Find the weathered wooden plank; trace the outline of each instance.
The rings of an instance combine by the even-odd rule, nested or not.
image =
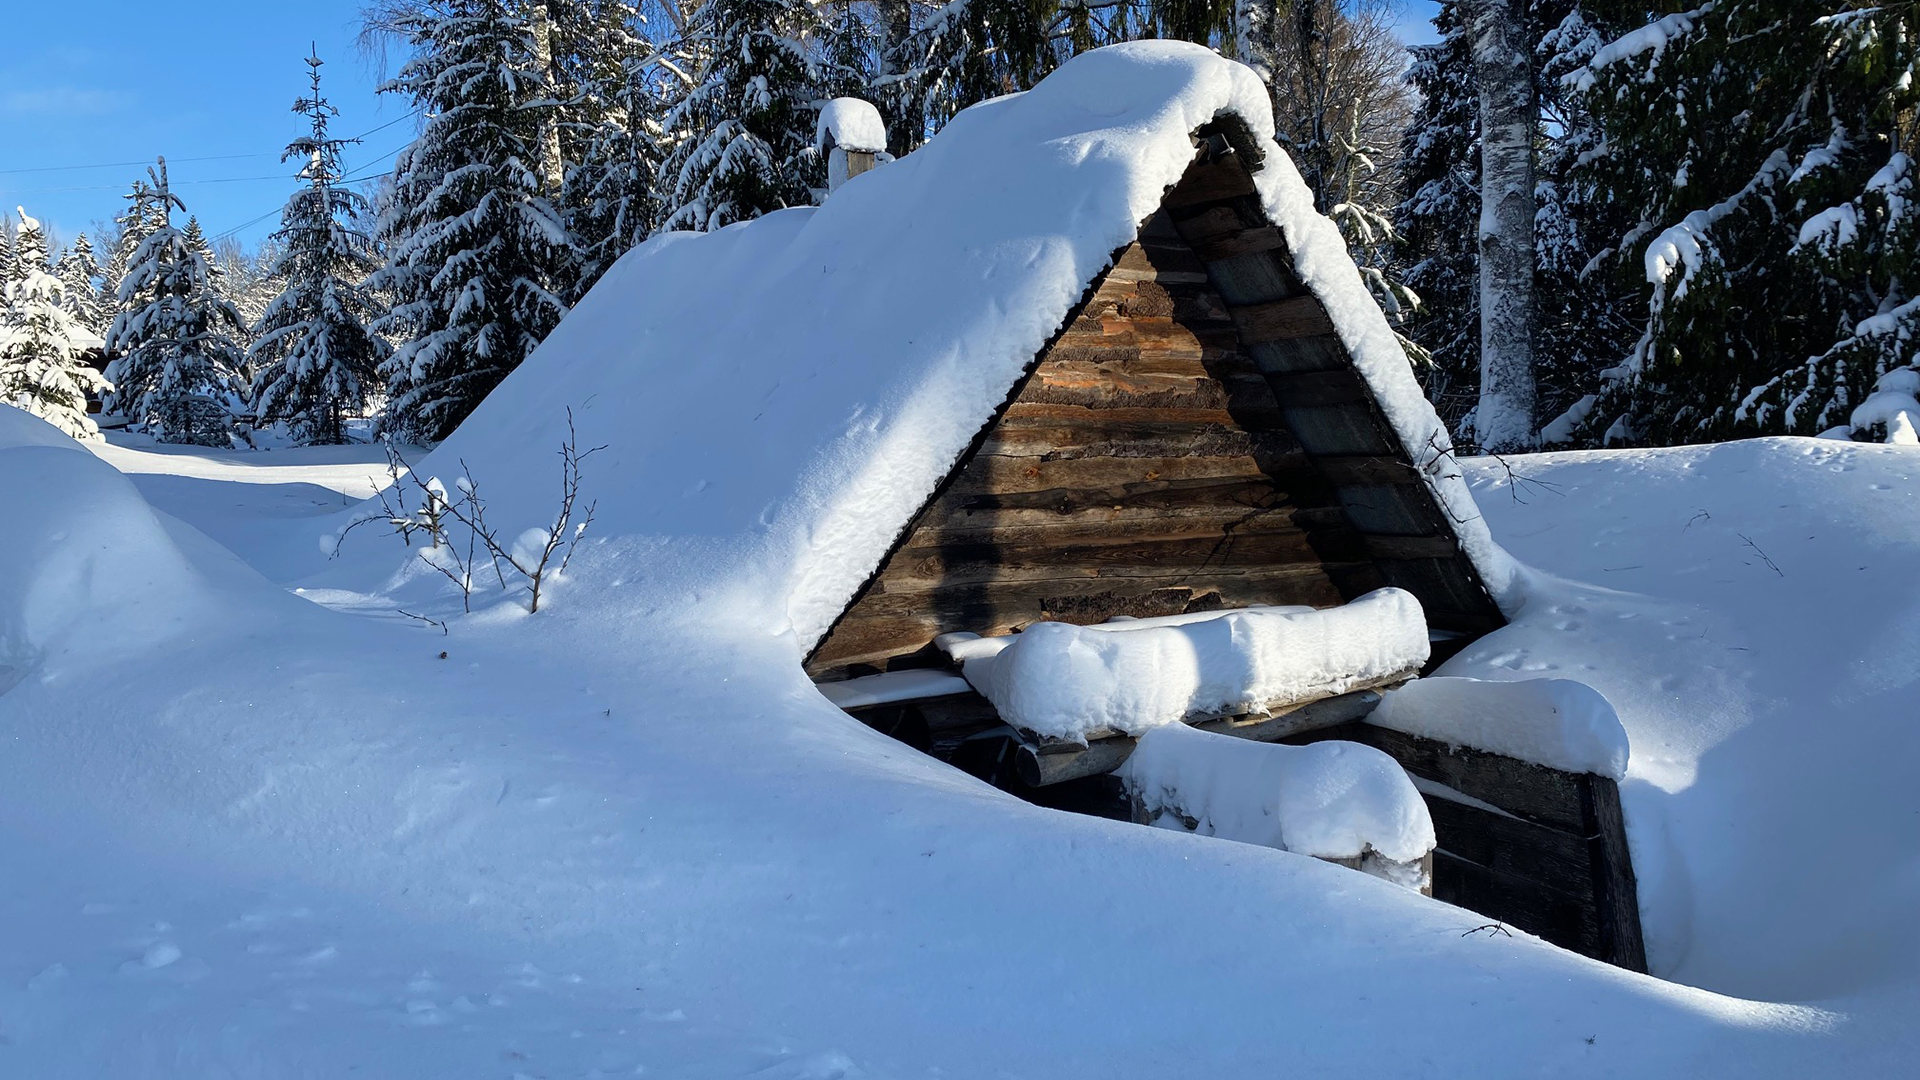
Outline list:
[[[1518,875],[1502,873],[1460,858],[1445,849],[1444,844],[1435,854],[1433,897],[1537,935],[1553,943],[1591,957],[1600,951],[1599,928],[1592,909],[1583,899]]]
[[[1449,524],[1431,492],[1423,486],[1392,484],[1343,484],[1338,487],[1338,499],[1358,529],[1369,533],[1404,536],[1428,536],[1451,531]]]
[[[1419,471],[1409,463],[1392,456],[1355,456],[1321,455],[1312,459],[1314,466],[1331,484],[1344,486],[1367,485],[1398,485],[1415,486],[1423,483]]]
[[[1454,856],[1500,872],[1538,881],[1578,897],[1590,889],[1593,861],[1586,837],[1428,794],[1423,796],[1442,846]]]
[[[1272,742],[1311,731],[1351,723],[1372,712],[1381,697],[1371,686],[1320,700],[1276,706],[1268,716],[1256,718],[1232,717],[1198,718],[1190,722],[1203,730],[1256,741]],[[1039,787],[1111,771],[1130,757],[1138,741],[1130,736],[1118,735],[1092,741],[1084,746],[1072,743],[1031,741],[1021,746],[1015,763],[1020,777],[1028,786]],[[1410,673],[1378,681],[1375,686],[1392,685],[1406,680]]]
[[[1300,477],[1304,486],[1292,493],[1265,475],[1236,473],[1217,477],[1147,481],[1104,488],[1056,488],[1022,492],[948,492],[933,504],[910,535],[908,540],[926,530],[936,530],[955,523],[963,527],[984,522],[995,524],[1038,524],[1085,512],[1107,510],[1131,519],[1149,517],[1176,517],[1186,511],[1202,513],[1276,509],[1306,496],[1319,497],[1320,491],[1310,475]],[[1325,524],[1325,514],[1315,518]]]
[[[1260,463],[1250,455],[1223,457],[1169,457],[1087,458],[1051,461],[1033,458],[980,458],[950,486],[948,494],[956,496],[978,494],[1007,495],[1055,490],[1124,494],[1130,486],[1163,481],[1184,481],[1261,476]]]
[[[1277,401],[1283,409],[1321,407],[1365,402],[1370,399],[1371,390],[1354,370],[1344,369],[1286,374],[1268,374],[1267,379]]]
[[[1211,568],[1171,577],[1113,575],[1005,582],[988,591],[974,583],[957,583],[930,591],[886,590],[884,578],[844,622],[906,620],[908,625],[940,625],[943,631],[963,628],[983,634],[1006,631],[1039,620],[1095,623],[1119,615],[1142,617],[1263,604],[1336,605],[1344,601],[1331,582],[1327,563]],[[932,639],[930,635],[899,650],[910,653]]]
[[[1260,252],[1221,258],[1207,264],[1210,283],[1228,305],[1251,305],[1272,302],[1303,295],[1306,291],[1300,281],[1278,257],[1279,252]]]
[[[1647,967],[1642,925],[1637,900],[1637,882],[1632,866],[1617,785],[1611,778],[1589,775],[1581,777],[1592,841],[1592,877],[1599,927],[1601,958],[1630,970],[1645,972]]]
[[[1164,240],[1150,244],[1137,241],[1124,249],[1114,264],[1117,269],[1133,271],[1151,271],[1159,273],[1200,274],[1204,281],[1205,263],[1186,245],[1169,244]]]
[[[1331,732],[1317,732],[1308,738],[1339,738],[1376,747],[1391,756],[1409,772],[1437,782],[1526,819],[1553,828],[1585,835],[1586,815],[1579,777],[1525,762],[1464,747],[1458,747],[1369,724],[1358,724]]]
[[[1324,371],[1351,367],[1351,362],[1338,338],[1329,334],[1242,344],[1250,362],[1256,369],[1266,373],[1281,374],[1310,371]]]
[[[1258,343],[1328,335],[1334,332],[1332,323],[1320,301],[1309,294],[1264,303],[1236,306],[1230,305],[1231,313],[1245,342]]]
[[[1121,537],[1057,544],[1043,542],[1029,545],[1003,543],[949,544],[936,548],[902,548],[877,583],[886,594],[920,593],[954,585],[1084,579],[1179,580],[1209,569],[1319,563],[1322,559],[1304,532],[1204,534],[1174,537]]]
[[[1331,405],[1314,405],[1282,402],[1279,408],[1284,423],[1300,442],[1304,450],[1312,455],[1361,456],[1393,455],[1401,452],[1396,438],[1382,428],[1363,404],[1354,402]]]
[[[1460,556],[1459,544],[1452,536],[1410,537],[1364,534],[1367,551],[1376,558],[1388,560],[1433,559],[1450,559]]]
[[[1251,176],[1243,164],[1234,157],[1230,156],[1214,161],[1198,161],[1187,169],[1183,177],[1165,196],[1161,205],[1168,209],[1177,209],[1210,202],[1253,195],[1255,191]]]
[[[1286,245],[1285,237],[1276,226],[1259,225],[1251,227],[1237,227],[1209,235],[1197,235],[1189,231],[1194,254],[1201,260],[1214,261],[1242,255],[1262,253],[1284,249]]]
[[[1074,514],[1009,524],[990,514],[952,520],[937,530],[915,531],[902,551],[923,551],[950,548],[1004,545],[1013,548],[1064,548],[1101,543],[1123,543],[1145,535],[1163,538],[1187,537],[1198,540],[1232,534],[1239,537],[1285,533],[1298,536],[1303,549],[1325,554],[1321,539],[1293,521],[1289,508],[1283,505],[1264,509],[1226,506],[1204,510],[1184,509],[1175,517],[1157,513],[1095,508]],[[1351,533],[1352,551],[1357,558],[1365,550],[1361,534]]]

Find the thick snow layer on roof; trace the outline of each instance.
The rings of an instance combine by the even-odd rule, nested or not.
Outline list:
[[[1134,734],[1193,718],[1255,712],[1330,696],[1419,670],[1429,657],[1428,631],[1420,605],[1410,592],[1385,587],[1338,608],[1314,611],[1240,610],[1202,621],[1164,623],[1154,619],[1137,628],[1126,622],[1087,627],[1051,622],[1033,624],[996,654],[965,661],[964,674],[1007,722],[1038,734],[1083,742],[1094,732],[1107,729]]]
[[[1285,229],[1299,272],[1321,298],[1407,448],[1447,505],[1467,550],[1498,597],[1512,578],[1444,451],[1447,437],[1331,222],[1317,214],[1298,174],[1274,141],[1266,90],[1252,71],[1196,45],[1153,41],[1097,50],[1072,60],[1033,90],[968,108],[916,153],[851,180],[821,207],[782,211],[710,234],[669,234],[646,243],[621,260],[529,358],[419,470],[448,479],[466,462],[490,497],[489,516],[503,528],[530,527],[551,515],[552,452],[564,438],[570,406],[584,445],[607,445],[589,464],[588,488],[598,500],[597,535],[630,537],[653,552],[651,581],[673,580],[688,603],[733,596],[773,633],[791,632],[803,652],[825,633],[1116,251],[1126,245],[1194,158],[1189,133],[1226,112],[1245,120],[1266,156],[1256,181],[1269,213]]]
[[[1370,848],[1397,862],[1412,862],[1434,850],[1435,836],[1429,811],[1404,770],[1389,755],[1359,744],[1331,741],[1302,746],[1253,742],[1177,724],[1148,731],[1121,769],[1123,781],[1148,812],[1193,820],[1197,833],[1324,858],[1357,858]]]
[[[1619,780],[1626,775],[1629,752],[1628,736],[1612,706],[1600,692],[1583,683],[1566,679],[1536,679],[1508,682],[1459,677],[1422,678],[1386,695],[1368,722],[1415,735],[1529,761],[1570,772],[1592,773]]]
[[[887,134],[884,122],[875,106],[859,98],[842,97],[829,100],[821,109],[816,126],[816,147],[836,146],[848,150],[875,153],[886,150]]]

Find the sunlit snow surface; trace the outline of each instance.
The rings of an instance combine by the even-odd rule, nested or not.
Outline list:
[[[145,599],[193,586],[182,624],[142,645],[72,634],[1,697],[0,1065],[28,1077],[474,1076],[910,1076],[1321,1075],[1894,1076],[1917,1053],[1914,909],[1920,898],[1913,784],[1920,614],[1910,577],[1920,536],[1912,451],[1802,439],[1686,450],[1520,458],[1515,502],[1501,467],[1471,469],[1494,533],[1537,568],[1522,617],[1448,666],[1481,678],[1576,676],[1613,700],[1634,741],[1625,796],[1655,963],[1661,972],[1759,1000],[1743,1001],[1617,972],[1523,937],[1466,933],[1485,920],[1297,855],[1048,812],[1002,796],[847,720],[810,690],[787,641],[731,635],[712,612],[641,612],[608,589],[644,563],[613,545],[591,550],[539,617],[495,608],[438,630],[401,617],[379,595],[330,592],[343,611],[306,603],[206,540],[197,526],[232,536],[247,564],[291,562],[332,519],[295,517],[270,485],[177,477],[277,457],[108,450],[161,512],[173,546],[139,538],[144,555],[185,561],[150,593],[75,594],[73,624],[153,629]],[[0,449],[0,490],[13,529],[67,528],[59,506],[120,484],[73,449],[46,448],[90,480],[34,489]],[[278,482],[323,487],[336,464],[292,465]]]

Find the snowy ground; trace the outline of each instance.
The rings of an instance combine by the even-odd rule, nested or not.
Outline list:
[[[1500,468],[1474,464],[1470,476],[1497,538],[1537,571],[1522,619],[1448,665],[1450,675],[1583,678],[1614,700],[1634,742],[1625,794],[1655,968],[1693,986],[1626,974],[1525,938],[1465,933],[1483,920],[1366,877],[1282,852],[1049,812],[1009,799],[846,720],[804,682],[791,640],[765,636],[747,600],[662,597],[650,544],[610,529],[537,617],[495,602],[470,617],[441,594],[450,634],[393,612],[432,599],[431,579],[328,562],[321,546],[382,464],[362,450],[217,454],[119,444],[98,449],[161,514],[156,519],[116,475],[68,449],[27,447],[0,431],[0,1075],[28,1077],[671,1077],[1872,1076],[1905,1074],[1920,1051],[1920,795],[1911,779],[1920,710],[1920,512],[1913,450],[1786,439],[1660,452],[1546,455],[1517,461],[1519,502]]]

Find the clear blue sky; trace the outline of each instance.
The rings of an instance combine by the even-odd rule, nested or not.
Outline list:
[[[280,164],[279,153],[304,123],[290,108],[307,87],[303,58],[312,42],[323,60],[323,91],[340,110],[338,134],[352,135],[406,115],[411,108],[400,99],[373,93],[379,73],[354,50],[359,0],[194,0],[173,6],[112,0],[32,0],[7,6],[9,46],[0,62],[0,205],[10,215],[17,204],[49,223],[63,239],[119,212],[125,190],[145,169],[131,164],[69,170],[66,166],[143,161],[165,153],[175,188],[211,236],[277,209],[290,190],[297,163]],[[411,120],[374,133],[347,154],[347,167],[381,164],[373,159],[406,143],[414,133]],[[278,223],[271,217],[239,234],[250,243]],[[242,154],[225,160],[184,160]]]
[[[11,6],[7,18],[10,46],[0,64],[0,209],[23,205],[65,239],[120,211],[122,195],[143,166],[105,163],[151,162],[155,154],[166,154],[175,188],[211,236],[261,218],[238,232],[250,244],[273,229],[296,167],[279,163],[278,153],[300,128],[290,104],[306,90],[302,59],[313,42],[326,62],[324,91],[340,110],[337,133],[350,136],[399,119],[347,153],[349,170],[381,168],[414,133],[405,102],[373,92],[380,73],[353,46],[360,0],[194,0],[173,6],[112,0],[31,0]],[[1431,39],[1432,0],[1405,0],[1402,36],[1412,44]]]

